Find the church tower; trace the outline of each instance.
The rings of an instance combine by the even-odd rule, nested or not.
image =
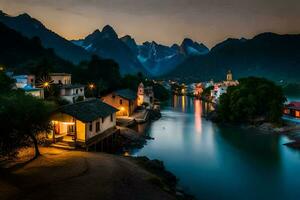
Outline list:
[[[138,87],[137,95],[138,97],[138,103],[137,101],[139,107],[140,106],[143,104],[144,100],[144,84],[142,83],[140,83]]]
[[[229,81],[233,81],[233,76],[231,70],[229,70],[227,74],[226,80]]]

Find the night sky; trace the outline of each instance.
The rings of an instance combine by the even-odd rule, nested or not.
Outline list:
[[[68,39],[76,39],[81,38],[98,28],[101,29],[104,25],[108,24],[112,25],[120,36],[128,34],[132,36],[140,43],[147,40],[153,40],[165,44],[180,43],[184,37],[188,37],[204,43],[210,47],[223,40],[229,37],[233,37],[238,38],[242,37],[249,38],[261,32],[292,33],[300,33],[300,0],[0,0],[0,9],[11,15],[15,15],[26,12],[41,21],[49,28]]]

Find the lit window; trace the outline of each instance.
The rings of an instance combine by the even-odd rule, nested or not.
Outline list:
[[[300,111],[296,111],[295,114],[296,117],[299,118],[300,118]]]

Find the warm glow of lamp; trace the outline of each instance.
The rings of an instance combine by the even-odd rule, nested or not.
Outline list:
[[[93,84],[89,84],[89,87],[91,90],[95,88],[95,85]]]
[[[120,107],[120,110],[123,111],[126,109],[124,107]]]
[[[45,82],[42,84],[44,85],[42,86],[46,88],[49,87],[49,82]]]

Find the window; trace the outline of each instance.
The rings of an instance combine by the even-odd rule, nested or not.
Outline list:
[[[91,122],[89,126],[89,131],[92,132],[93,130],[93,124]]]
[[[100,130],[100,122],[96,122],[96,132],[99,132]]]
[[[111,122],[113,122],[113,114],[111,114],[110,117]]]
[[[296,117],[299,118],[300,118],[300,111],[296,111],[295,114]]]
[[[78,94],[78,89],[76,89],[76,94]]]
[[[113,93],[112,98],[115,99],[115,95]]]
[[[121,98],[120,100],[120,104],[121,106],[123,102]]]
[[[102,123],[104,123],[104,117],[102,117]]]

